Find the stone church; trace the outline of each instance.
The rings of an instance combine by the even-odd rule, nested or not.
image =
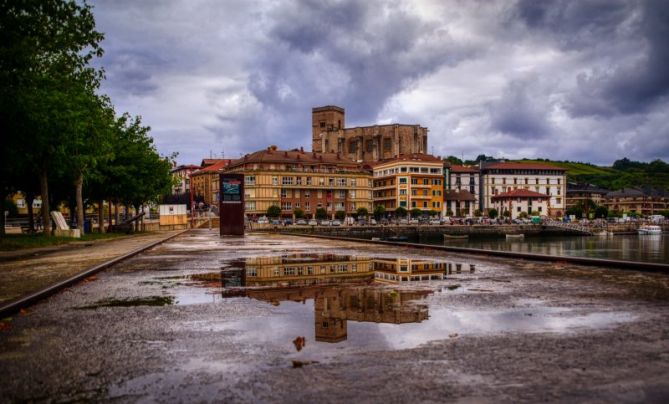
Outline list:
[[[323,153],[339,153],[355,161],[369,163],[387,159],[403,154],[421,153],[426,154],[428,149],[427,141],[428,129],[419,125],[393,124],[378,125],[348,128],[345,127],[345,109],[337,106],[325,106],[312,108],[312,151]]]

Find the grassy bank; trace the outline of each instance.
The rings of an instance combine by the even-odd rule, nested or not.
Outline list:
[[[52,246],[65,244],[73,242],[86,242],[103,239],[117,238],[118,237],[127,236],[123,233],[105,233],[101,234],[97,233],[92,233],[90,234],[86,234],[80,238],[58,237],[46,237],[41,234],[11,234],[0,236],[0,251],[9,251],[22,249]]]

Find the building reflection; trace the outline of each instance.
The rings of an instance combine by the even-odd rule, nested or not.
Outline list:
[[[428,283],[445,279],[449,274],[476,271],[473,264],[438,261],[406,259],[388,259],[327,254],[298,254],[294,255],[256,258],[250,258],[222,271],[223,297],[244,296],[278,305],[283,301],[303,302],[314,299],[314,323],[316,340],[324,342],[339,342],[347,339],[347,321],[400,324],[421,322],[429,318],[427,305],[421,302],[433,290],[419,289],[393,288],[391,285]]]

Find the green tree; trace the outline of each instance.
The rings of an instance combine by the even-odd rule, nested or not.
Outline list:
[[[293,211],[294,214],[296,219],[300,219],[304,218],[304,211],[300,208],[295,208]]]
[[[404,209],[406,208],[399,206],[401,207],[397,207],[394,212],[396,216],[402,218],[407,216],[407,209]]]
[[[421,216],[423,215],[423,211],[421,209],[417,208],[412,208],[410,211],[411,216],[412,218],[416,218]]]
[[[374,216],[376,220],[380,220],[385,213],[386,211],[385,207],[382,205],[376,205],[374,209]]]
[[[478,209],[477,208],[474,212],[474,216],[477,217],[481,217],[482,215],[481,211]]]
[[[455,156],[450,155],[443,160],[453,165],[462,165],[463,163],[463,161]]]
[[[428,214],[430,217],[434,217],[439,215],[439,212],[435,210],[430,210],[428,213]]]
[[[367,217],[369,213],[366,207],[361,207],[357,209],[356,214],[358,218],[361,217]]]
[[[346,216],[346,212],[341,210],[335,212],[335,218],[339,220],[344,220]]]
[[[596,219],[597,218],[604,218],[608,217],[608,208],[604,206],[597,206],[594,214]]]
[[[91,91],[98,87],[103,72],[89,66],[91,58],[103,55],[99,43],[104,38],[96,29],[90,6],[84,2],[60,0],[15,0],[0,2],[0,110],[4,116],[0,120],[0,130],[3,134],[2,139],[3,161],[7,155],[18,156],[8,160],[10,164],[19,157],[38,177],[42,202],[42,212],[46,235],[50,234],[51,228],[49,198],[49,177],[60,176],[67,156],[65,152],[72,120],[73,103],[71,97],[73,88],[85,88]]]
[[[279,206],[273,205],[267,208],[266,215],[271,218],[276,218],[280,216],[281,214],[281,209]]]
[[[317,208],[315,213],[316,217],[316,219],[322,220],[327,218],[327,211],[323,208]]]
[[[498,217],[498,213],[497,209],[493,208],[490,209],[489,208],[487,214],[490,219],[494,219]]]
[[[503,214],[502,214],[503,216],[508,218],[511,217],[511,211],[509,210],[504,210]]]
[[[566,210],[566,214],[569,215],[574,215],[577,219],[581,219],[583,216],[583,208],[579,205],[575,205],[570,207]]]
[[[528,217],[528,213],[523,211],[524,212],[522,212],[517,216],[520,218],[524,219]]]

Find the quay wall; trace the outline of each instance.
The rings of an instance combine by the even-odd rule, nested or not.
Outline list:
[[[283,233],[304,234],[310,234],[327,236],[361,238],[369,239],[373,237],[385,238],[395,236],[404,236],[415,239],[440,237],[444,234],[455,235],[467,235],[471,237],[503,237],[507,234],[523,234],[528,237],[537,236],[546,236],[583,235],[578,231],[570,229],[552,227],[540,225],[470,225],[416,226],[344,226],[338,227],[316,226],[280,226],[275,229],[268,228],[263,230],[275,230]]]

